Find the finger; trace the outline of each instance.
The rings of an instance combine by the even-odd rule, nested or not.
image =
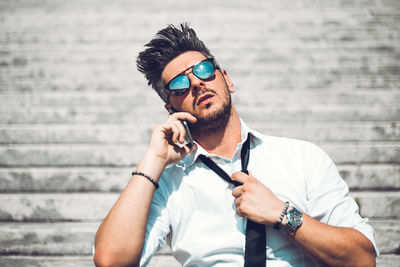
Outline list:
[[[186,131],[181,121],[179,120],[177,120],[171,117],[166,121],[166,125],[167,125],[171,128],[170,130],[172,134],[176,136],[176,133],[174,132],[178,132],[178,138],[172,140],[175,144],[178,140],[181,143],[183,143],[186,135]]]
[[[186,135],[186,131],[181,121],[174,121],[174,123],[177,127],[178,128],[180,133],[179,140],[180,143],[184,143],[184,139]]]
[[[180,135],[180,132],[176,124],[172,123],[170,125],[171,132],[172,130],[172,135],[171,139],[173,143],[179,142],[178,141],[178,139]]]
[[[169,114],[169,119],[178,120],[185,120],[191,123],[195,123],[197,120],[197,118],[191,114],[187,112],[177,112],[170,115]]]
[[[237,215],[242,217],[246,217],[247,213],[244,207],[242,200],[242,198],[239,198],[235,200],[236,213]]]
[[[240,199],[242,198],[237,198],[237,200],[236,198],[234,202],[236,209],[237,211],[238,209],[238,208],[240,205],[242,200]]]
[[[232,180],[242,183],[243,185],[248,178],[250,176],[240,171],[238,172],[236,172],[232,174],[231,178]]]
[[[243,191],[242,190],[242,186],[239,186],[235,187],[232,191],[232,196],[236,198],[238,198],[242,195]]]
[[[181,121],[171,120],[167,120],[166,124],[165,122],[165,127],[170,135],[171,135],[171,139],[175,144],[179,139],[180,141],[181,136],[184,136],[185,132],[185,130],[180,122]]]

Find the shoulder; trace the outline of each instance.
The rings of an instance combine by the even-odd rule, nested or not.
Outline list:
[[[322,164],[320,163],[331,164],[331,159],[323,149],[315,143],[305,140],[283,137],[266,135],[257,133],[255,140],[255,149],[259,150],[268,155],[272,155],[285,161],[285,162],[297,165],[302,168],[304,165],[313,164]]]
[[[159,186],[157,190],[154,193],[152,201],[154,205],[161,207],[166,207],[170,202],[172,198],[178,190],[182,181],[183,175],[180,174],[184,172],[179,170],[181,169],[173,163],[165,168],[158,182]]]
[[[180,185],[184,176],[185,176],[185,173],[182,167],[175,163],[167,166],[164,170],[160,178],[159,183],[159,189],[161,190],[157,190],[164,194],[170,194],[177,189]]]
[[[317,145],[309,141],[305,140],[277,136],[273,136],[257,133],[256,137],[261,141],[260,144],[270,147],[283,152],[290,153],[294,152],[303,154],[314,153],[323,153],[323,150]]]

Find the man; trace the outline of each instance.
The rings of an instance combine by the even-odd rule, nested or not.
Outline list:
[[[318,264],[325,266],[374,266],[376,249],[373,231],[367,220],[360,217],[356,203],[348,195],[348,188],[340,177],[334,164],[322,150],[308,142],[262,135],[246,126],[239,116],[230,99],[235,90],[226,70],[221,69],[210,52],[187,24],[181,24],[179,28],[170,26],[160,31],[138,58],[138,67],[163,100],[171,114],[166,121],[155,126],[146,150],[130,181],[99,228],[95,240],[95,263],[99,266],[130,266],[145,265],[156,251],[168,243],[175,258],[184,266],[244,266],[246,224],[251,220],[266,230],[265,252],[267,257],[267,266],[312,266]],[[222,179],[204,163],[201,155],[205,155],[231,176],[236,186]],[[250,144],[249,175],[241,171],[241,152],[248,135]],[[195,140],[194,145],[183,145],[186,132],[182,120],[189,122],[191,133]]]

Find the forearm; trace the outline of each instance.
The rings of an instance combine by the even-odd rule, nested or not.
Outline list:
[[[128,266],[137,265],[139,262],[144,243],[147,220],[150,207],[155,188],[153,184],[145,178],[141,176],[134,175],[125,188],[109,213],[100,226],[96,234],[95,241],[95,263],[100,266]],[[158,181],[166,165],[155,158],[152,153],[146,152],[137,167],[137,170],[145,173],[157,181]]]
[[[349,228],[331,226],[320,222],[304,214],[303,217],[303,223],[301,226],[292,237],[297,245],[307,254],[317,262],[323,266],[375,266],[375,252],[372,244],[365,236],[355,229]]]

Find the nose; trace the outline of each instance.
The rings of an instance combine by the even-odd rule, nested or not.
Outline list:
[[[205,85],[204,81],[195,76],[192,72],[188,75],[188,76],[190,80],[191,83],[191,87],[194,92],[199,90],[201,88],[205,87]]]

